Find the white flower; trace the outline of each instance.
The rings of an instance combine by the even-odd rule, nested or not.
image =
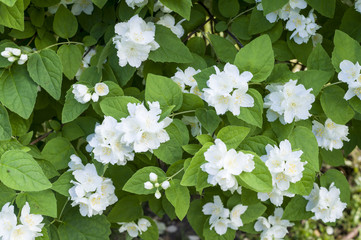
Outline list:
[[[34,240],[36,236],[36,234],[30,230],[27,226],[21,225],[17,225],[11,233],[10,237],[9,235],[9,240],[19,240],[17,239],[26,240]]]
[[[138,221],[138,228],[139,228],[141,232],[143,232],[147,231],[147,230],[151,225],[151,223],[149,222],[150,221],[144,218],[140,218]]]
[[[80,15],[82,11],[83,12],[88,15],[91,15],[94,9],[94,8],[93,4],[91,0],[74,0],[74,5],[72,7],[71,12],[75,15]]]
[[[343,141],[350,141],[347,137],[348,133],[348,128],[346,125],[342,125],[334,123],[331,119],[327,119],[325,123],[325,125],[323,125],[315,120],[313,122],[312,131],[317,139],[318,145],[319,146],[327,150],[333,151],[331,150],[335,149],[341,149],[343,145]]]
[[[218,235],[222,235],[226,233],[227,231],[228,226],[232,223],[231,222],[229,219],[223,218],[219,218],[211,225],[210,229],[214,229]]]
[[[298,80],[291,80],[283,85],[277,84],[272,84],[265,87],[271,92],[265,97],[264,102],[264,107],[268,108],[267,113],[267,117],[268,121],[273,122],[278,118],[282,124],[291,123],[295,120],[296,121],[308,119],[311,115],[308,111],[312,108],[312,104],[315,100],[314,95],[310,93],[312,88],[306,90],[304,86],[301,84],[296,85]]]
[[[117,224],[121,224],[123,225],[119,228],[119,232],[121,233],[127,231],[128,235],[134,238],[138,236],[140,230],[138,226],[133,222],[129,222],[131,223],[119,223]]]
[[[149,190],[153,189],[154,186],[153,185],[150,181],[148,181],[144,183],[144,188]]]
[[[321,34],[317,33],[316,34],[312,36],[312,39],[313,47],[315,47],[318,45],[316,44],[321,44],[323,41],[323,36]]]
[[[148,2],[148,0],[126,0],[127,5],[133,9],[136,7],[134,6],[141,7],[145,6]]]
[[[345,100],[348,100],[355,96],[357,96],[361,101],[361,82],[353,82],[348,85],[349,88],[344,97]],[[360,77],[361,79],[361,76]]]
[[[69,172],[70,171],[80,170],[84,168],[84,165],[82,164],[82,160],[77,156],[74,154],[73,154],[70,156],[71,160],[68,164],[69,168]]]
[[[169,181],[164,181],[161,185],[161,187],[165,190],[170,187],[170,185]]]
[[[81,65],[77,72],[75,76],[77,80],[80,80],[80,77],[84,70],[90,66],[90,63],[93,56],[96,55],[96,50],[92,48],[92,49],[89,50],[88,46],[87,48],[86,46],[84,50],[86,54],[83,57]]]
[[[92,164],[88,164],[86,165],[85,165],[84,169],[74,171],[73,174],[76,180],[83,185],[83,189],[88,192],[93,191],[95,191],[100,185],[102,181],[102,178],[98,176],[95,166]]]
[[[152,172],[149,174],[149,177],[150,181],[155,182],[157,182],[158,178],[157,174],[156,174]]]
[[[271,203],[276,206],[281,206],[283,202],[283,197],[285,196],[290,197],[294,197],[295,195],[296,194],[292,194],[286,191],[282,191],[276,187],[274,183],[273,185],[273,190],[269,193],[260,193],[262,192],[257,193],[257,197],[262,201],[268,201],[266,200],[270,199]]]
[[[21,65],[25,63],[28,59],[28,55],[26,54],[22,54],[21,50],[17,48],[6,47],[1,53],[1,56],[5,58],[10,62],[13,62],[18,61],[18,64]]]
[[[207,82],[208,87],[203,89],[204,93],[204,99],[209,105],[214,107],[218,115],[223,114],[228,111],[230,111],[235,115],[239,115],[241,107],[253,107],[254,101],[252,97],[246,93],[248,90],[248,83],[253,77],[252,73],[247,71],[240,74],[238,68],[234,65],[227,63],[224,68],[222,72],[215,66],[216,74],[212,74]]]
[[[289,4],[291,8],[296,9],[296,8],[301,9],[305,9],[307,6],[307,2],[303,0],[289,0]]]
[[[229,216],[229,209],[223,207],[223,204],[219,196],[217,195],[216,195],[212,198],[214,198],[214,202],[210,202],[204,205],[202,209],[202,212],[206,215],[211,215],[210,219],[209,220],[209,224],[211,225],[219,218],[228,218]]]
[[[349,84],[355,82],[355,81],[360,83],[361,79],[360,73],[361,67],[357,61],[354,65],[351,61],[347,60],[343,60],[340,64],[340,68],[341,70],[338,74],[338,79],[343,82],[345,82]]]
[[[8,239],[15,228],[17,224],[17,218],[15,214],[14,213],[14,206],[10,205],[10,204],[8,201],[2,208],[0,214],[0,237],[3,239]]]
[[[158,199],[162,198],[161,197],[161,194],[159,190],[157,189],[155,193],[155,197]]]
[[[21,54],[19,59],[18,62],[19,65],[23,65],[28,59],[28,55],[24,54]]]
[[[98,94],[100,96],[105,96],[109,93],[109,89],[107,85],[104,83],[96,83],[94,89],[96,94]]]
[[[262,231],[261,236],[261,240],[276,239],[282,239],[288,232],[287,228],[293,226],[294,224],[289,222],[288,220],[282,220],[283,210],[282,208],[276,208],[274,212],[274,215],[270,215],[267,219],[263,217],[259,217],[254,226],[255,231]]]
[[[309,196],[305,196],[306,199],[310,201],[308,203],[306,206],[306,210],[315,213],[314,219],[318,220],[319,219],[326,223],[329,222],[334,222],[338,219],[342,217],[342,212],[346,207],[346,203],[341,202],[340,197],[340,190],[334,186],[334,183],[331,184],[328,191],[325,187],[319,188],[315,182],[314,187]]]
[[[360,13],[361,13],[361,0],[356,0],[355,3],[355,10]]]
[[[159,102],[148,102],[149,110],[146,109],[143,103],[142,104],[128,103],[127,107],[128,107],[129,116],[121,119],[121,123],[117,127],[117,129],[124,132],[122,137],[122,141],[129,145],[133,145],[134,151],[137,152],[145,152],[149,150],[153,150],[159,148],[160,144],[165,142],[170,139],[168,134],[165,129],[173,120],[168,117],[164,118],[163,120],[159,122],[161,111],[160,107]]]
[[[74,98],[80,103],[84,104],[90,101],[91,97],[90,93],[87,91],[89,91],[88,87],[82,84],[75,84],[71,87],[73,87],[72,93],[74,94]]]
[[[179,68],[177,68],[177,72],[175,74],[171,79],[181,88],[183,92],[188,93],[192,93],[197,95],[201,97],[202,99],[202,92],[200,92],[196,81],[193,76],[200,72],[200,70],[196,70],[192,67],[188,67],[183,71]]]
[[[312,9],[309,13],[308,17],[306,17],[300,14],[296,11],[291,11],[289,17],[289,19],[286,24],[286,28],[290,31],[295,31],[291,34],[290,39],[292,39],[292,37],[297,44],[307,43],[310,37],[316,35],[316,31],[321,27],[315,23],[315,16],[313,12],[313,10]]]
[[[30,207],[28,203],[29,202],[26,202],[21,211],[21,215],[20,220],[23,225],[27,227],[30,231],[35,232],[41,232],[42,229],[44,225],[44,223],[42,223],[43,219],[42,215],[30,214]],[[39,235],[40,236],[43,234]]]
[[[181,23],[186,20],[184,19],[175,24],[175,20],[173,16],[169,14],[165,14],[164,16],[160,17],[160,19],[156,22],[157,24],[162,25],[168,28],[179,38],[180,38],[183,36],[184,32],[184,30],[181,24]]]
[[[172,10],[165,6],[159,1],[161,0],[156,0],[155,4],[154,2],[154,7],[153,11],[156,12],[159,10],[160,10],[164,13],[171,13],[172,11]]]
[[[245,206],[241,204],[239,204],[235,206],[230,213],[230,219],[232,223],[237,229],[242,226],[243,226],[243,222],[241,218],[241,215],[247,210],[248,206]]]
[[[122,41],[121,44],[116,44],[116,48],[118,49],[117,54],[117,55],[119,59],[119,64],[122,68],[128,64],[133,67],[137,67],[136,68],[140,67],[141,63],[147,59],[151,49],[151,45],[142,45],[135,43],[131,41]]]
[[[195,116],[183,116],[182,119],[181,119],[184,124],[189,125],[190,125],[191,129],[191,135],[195,137],[201,134],[202,134],[201,128],[202,130],[201,124],[197,117]]]

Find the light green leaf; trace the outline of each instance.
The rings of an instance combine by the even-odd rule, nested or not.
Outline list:
[[[216,129],[221,121],[220,117],[217,114],[214,110],[209,110],[204,108],[202,109],[197,109],[195,113],[195,114],[197,118],[200,122],[203,128],[207,130],[208,133],[212,134]]]
[[[301,180],[295,183],[291,183],[290,186],[290,188],[286,191],[290,191],[288,192],[301,195],[309,195],[313,187],[313,183],[315,182],[315,175],[316,177],[315,171],[313,167],[310,163],[307,163],[304,167],[303,174],[302,172],[303,176]]]
[[[256,6],[252,11],[249,25],[248,26],[248,33],[251,35],[258,34],[266,31],[272,28],[275,24],[276,23],[271,23],[267,20],[263,14],[263,12],[256,9]]]
[[[189,50],[174,33],[172,33],[170,29],[161,25],[156,25],[155,40],[160,46],[157,50],[151,51],[149,55],[149,59],[155,62],[166,62],[185,63],[189,63],[193,61],[193,58]]]
[[[74,95],[72,92],[73,88],[71,87],[67,92],[65,99],[65,103],[62,112],[62,123],[65,123],[70,122],[74,120],[88,108],[90,104],[90,102],[84,104],[80,103],[76,100],[75,101]]]
[[[239,0],[219,0],[218,3],[218,7],[219,11],[224,17],[229,18],[236,16],[240,9],[240,5],[238,1]]]
[[[181,90],[177,84],[169,78],[152,74],[148,74],[147,76],[145,93],[145,97],[146,101],[155,102],[153,101],[158,101],[162,109],[164,109],[170,106],[174,105],[174,111],[178,110],[182,105],[183,99],[183,95]]]
[[[141,102],[137,99],[133,97],[127,96],[119,96],[115,97],[107,97],[100,102],[100,107],[105,116],[111,116],[117,119],[120,119],[128,116],[129,114],[127,107],[128,102],[129,103],[139,103]]]
[[[203,88],[208,88],[207,83],[207,82],[212,74],[216,74],[216,72],[214,66],[211,66],[211,67],[204,69],[199,73],[193,76],[196,81],[197,81],[198,87],[202,92]]]
[[[37,94],[37,84],[34,83],[30,77],[24,65],[15,65],[9,70],[3,70],[2,73],[0,69],[0,101],[10,110],[16,113],[25,119],[28,119],[33,111],[36,100]]]
[[[302,84],[304,85],[306,89],[312,88],[313,90],[310,92],[316,96],[318,95],[322,88],[328,81],[332,79],[334,72],[328,71],[312,70],[308,70],[306,71],[300,71],[294,74],[298,78],[298,80],[297,84]]]
[[[267,79],[267,78],[271,73],[273,69],[274,65],[274,54],[271,41],[268,35],[263,35],[253,40],[238,52],[235,59],[234,64],[239,68],[240,72],[246,71],[250,71],[253,75],[252,82],[261,82]]]
[[[307,63],[307,68],[310,70],[318,70],[325,71],[334,72],[334,70],[331,59],[328,54],[324,49],[321,44],[318,44],[312,51],[308,58]]]
[[[264,15],[266,15],[277,10],[282,8],[282,7],[288,3],[288,0],[263,0],[262,3],[263,11]]]
[[[260,156],[268,154],[267,153],[265,149],[266,145],[270,144],[271,146],[277,145],[275,141],[267,137],[262,135],[257,135],[259,136],[253,136],[246,139],[241,143],[240,148],[240,149],[254,152]]]
[[[24,3],[22,0],[18,0],[12,7],[10,7],[5,4],[0,2],[0,25],[6,26],[7,27],[16,29],[22,31],[24,30]]]
[[[109,236],[111,233],[110,224],[107,220],[105,215],[97,215],[90,218],[81,216],[78,209],[76,209],[67,212],[63,217],[62,222],[58,228],[60,240],[109,240]]]
[[[57,200],[55,197],[54,193],[50,190],[44,190],[46,191],[34,192],[24,192],[19,194],[16,199],[17,206],[21,209],[25,204],[27,202],[29,203],[32,215],[33,214],[39,214],[52,217],[55,218],[57,217]]]
[[[203,226],[206,221],[207,217],[203,214],[202,209],[202,204],[200,199],[196,199],[191,202],[189,210],[187,215],[187,219],[193,229],[197,234],[198,236],[202,236],[203,234]]]
[[[257,90],[253,89],[250,88],[248,92],[253,98],[254,100],[254,106],[249,108],[243,107],[240,108],[240,114],[236,117],[244,121],[249,124],[262,128],[263,120],[263,115],[262,117],[263,111],[263,100],[262,96]]]
[[[2,206],[6,204],[8,202],[12,202],[15,198],[17,195],[16,191],[12,189],[5,186],[4,184],[0,183],[0,205]]]
[[[69,79],[73,79],[77,72],[81,66],[82,62],[82,54],[80,50],[77,46],[73,45],[63,45],[58,49],[57,53],[61,61],[63,68],[64,75]]]
[[[153,194],[156,192],[156,188],[154,188],[150,190],[144,188],[144,183],[148,181],[150,181],[149,176],[150,173],[152,172],[158,175],[158,182],[162,183],[166,178],[166,175],[163,170],[157,167],[144,167],[137,171],[126,183],[123,188],[123,191],[126,191],[131,193],[140,194]]]
[[[52,50],[48,49],[44,49],[39,53],[35,53],[30,56],[28,61],[27,68],[31,78],[48,92],[51,96],[57,100],[59,99],[61,94],[62,76],[62,64],[57,54]]]
[[[227,126],[221,129],[220,129],[218,133],[217,134],[217,138],[221,139],[226,145],[228,149],[236,149],[246,137],[250,131],[250,129],[246,127],[236,126]]]
[[[335,86],[330,86],[325,88],[322,93],[320,99],[321,105],[327,117],[329,118],[336,123],[344,125],[345,124],[350,120],[352,119],[355,113],[344,98],[345,92],[341,87],[334,85]]]
[[[92,0],[92,1],[97,7],[101,9],[101,8],[105,7],[104,6],[107,2],[107,0]]]
[[[218,58],[222,61],[227,63],[228,62],[233,62],[237,53],[237,50],[233,44],[228,40],[224,38],[214,34],[210,34],[207,36],[209,36],[211,43]],[[225,4],[228,5],[228,4],[229,3]]]
[[[353,38],[359,42],[361,41],[361,28],[359,24],[356,24],[361,21],[361,16],[359,12],[358,12],[353,8],[348,8],[345,12],[342,19],[341,24],[339,28],[342,31],[348,34]]]
[[[160,0],[161,4],[162,3],[167,7],[177,13],[184,18],[188,20],[190,20],[191,9],[192,5],[192,1],[190,0]]]
[[[75,153],[75,151],[72,145],[68,139],[61,137],[56,137],[47,142],[41,153],[45,160],[47,160],[53,164],[57,170],[66,168],[67,167],[70,160],[70,156]]]
[[[180,180],[176,179],[173,179],[170,183],[170,187],[165,190],[165,192],[166,196],[170,203],[174,206],[177,217],[181,220],[185,217],[188,211],[190,204],[190,196],[188,188],[184,186],[180,185]]]
[[[334,149],[331,151],[326,150],[322,148],[320,150],[320,158],[322,161],[323,162],[332,166],[336,167],[345,165],[345,162],[344,157],[342,151],[337,149]]]
[[[247,210],[241,216],[241,218],[244,224],[250,223],[254,221],[259,217],[266,211],[267,207],[261,203],[259,202],[260,203],[253,204],[248,206]]]
[[[286,219],[292,221],[298,221],[311,218],[313,215],[313,213],[309,211],[306,211],[306,206],[308,201],[302,196],[298,195],[296,195],[296,196],[292,198],[290,202],[287,205],[283,214],[282,219]]]
[[[63,173],[53,184],[52,188],[51,189],[67,197],[70,197],[69,190],[72,186],[75,186],[69,181],[73,180],[73,177],[72,172],[66,171],[68,172]]]
[[[0,141],[7,140],[11,139],[12,134],[12,130],[7,111],[1,104],[0,106]]]
[[[13,7],[17,0],[0,0],[0,2],[1,2],[10,7]]]
[[[140,202],[139,201],[137,196],[131,195],[132,196],[127,196],[122,198],[114,205],[107,218],[108,218],[109,222],[113,223],[122,222],[129,222],[134,221],[138,219],[143,216],[143,210]]]
[[[333,18],[335,12],[336,4],[336,0],[306,0],[307,3],[314,9],[323,15],[329,18]]]
[[[64,5],[60,5],[54,17],[53,25],[53,29],[56,34],[62,38],[67,39],[71,38],[72,37],[76,34],[78,27],[78,23],[76,18]]]
[[[16,190],[23,191],[41,191],[49,188],[52,186],[44,174],[42,170],[35,160],[33,159],[31,155],[19,150],[11,150],[6,152],[1,156],[0,163],[0,179],[6,186]]]

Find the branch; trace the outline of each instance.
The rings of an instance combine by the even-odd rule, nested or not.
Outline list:
[[[34,145],[40,141],[44,139],[52,133],[53,133],[54,130],[51,130],[51,131],[44,134],[39,137],[30,143],[30,145]]]
[[[243,48],[244,46],[238,39],[235,35],[232,34],[234,33],[232,33],[227,29],[225,32],[235,40],[237,44],[240,48]]]
[[[190,37],[196,33],[205,25],[214,18],[210,18],[208,19],[203,23],[199,26],[193,31],[189,34],[187,36],[183,41],[183,42],[187,42],[185,41],[189,40]]]

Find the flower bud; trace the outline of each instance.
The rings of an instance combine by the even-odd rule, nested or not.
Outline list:
[[[156,182],[158,178],[157,174],[156,174],[152,172],[149,174],[150,181],[155,182]]]
[[[164,190],[166,190],[170,185],[169,181],[164,181],[161,185]]]
[[[144,188],[150,190],[154,187],[152,183],[149,181],[148,181],[144,183]]]
[[[161,198],[161,194],[157,188],[157,191],[155,192],[155,196],[158,200],[159,199]]]

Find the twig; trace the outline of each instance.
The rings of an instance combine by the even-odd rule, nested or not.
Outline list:
[[[42,135],[38,138],[31,142],[30,145],[34,145],[40,141],[44,139],[51,134],[54,130],[52,130]]]
[[[189,40],[190,37],[196,33],[205,25],[210,21],[213,19],[211,18],[208,19],[203,23],[199,26],[193,31],[189,34],[187,36],[183,41],[183,42],[187,42],[185,41]]]
[[[361,225],[359,225],[355,228],[343,238],[341,239],[344,240],[351,240],[356,238],[359,233],[359,232],[361,229]]]
[[[234,35],[227,29],[225,32],[235,40],[237,44],[240,48],[243,48],[244,46],[238,39],[235,35]]]

